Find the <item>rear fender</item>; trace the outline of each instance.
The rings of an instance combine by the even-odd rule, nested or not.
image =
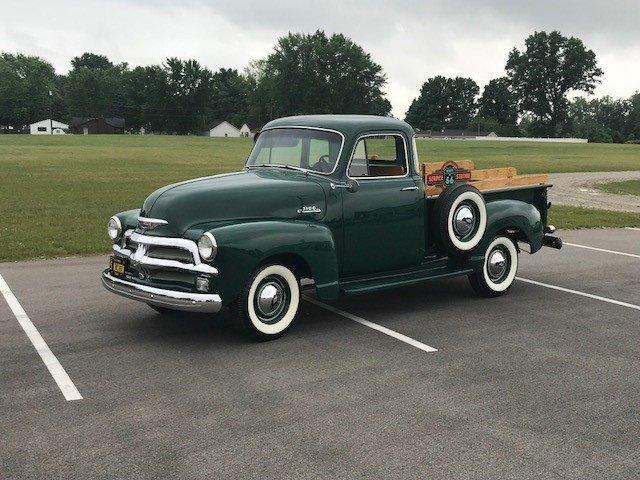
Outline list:
[[[486,248],[495,236],[504,231],[510,229],[518,230],[519,234],[518,239],[529,244],[531,253],[538,251],[542,246],[543,234],[543,223],[540,211],[534,206],[523,201],[506,199],[502,200],[491,201],[486,204],[487,212],[487,228],[483,247]]]

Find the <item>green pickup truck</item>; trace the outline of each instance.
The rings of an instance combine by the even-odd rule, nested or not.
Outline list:
[[[381,289],[413,285],[428,279],[467,275],[477,293],[490,297],[504,294],[515,279],[520,247],[533,254],[544,245],[561,249],[561,239],[550,235],[555,229],[547,224],[547,176],[516,176],[513,169],[473,170],[469,162],[419,164],[414,130],[406,123],[392,118],[354,115],[293,116],[272,121],[261,130],[243,171],[201,178],[170,185],[153,192],[139,209],[121,212],[109,219],[108,234],[114,245],[108,268],[101,275],[108,291],[145,303],[164,314],[186,311],[215,313],[226,306],[233,308],[249,335],[260,341],[279,337],[293,324],[301,299],[301,282],[313,286],[320,300],[332,300],[343,294],[370,294]]]

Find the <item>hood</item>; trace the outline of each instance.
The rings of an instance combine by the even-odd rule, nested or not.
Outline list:
[[[145,201],[140,216],[165,220],[169,223],[153,231],[157,235],[182,235],[187,229],[203,223],[263,219],[282,219],[301,218],[297,211],[304,206],[316,205],[322,212],[314,218],[322,216],[326,210],[325,193],[318,180],[301,172],[274,168],[262,168],[192,180],[167,186],[153,192]]]

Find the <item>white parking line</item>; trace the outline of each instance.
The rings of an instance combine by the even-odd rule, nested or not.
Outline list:
[[[30,319],[2,276],[0,274],[0,290],[11,310],[28,337],[63,394],[67,401],[78,400],[82,400],[83,398],[75,386],[65,370],[50,349]]]
[[[567,242],[563,242],[563,245],[566,245],[581,248],[598,251],[615,254],[625,256],[637,258],[640,258],[640,255],[622,252],[605,249],[588,246],[584,245],[571,243]]]
[[[637,305],[608,298],[588,293],[570,289],[533,280],[520,277],[516,277],[517,280],[539,286],[574,294],[593,299],[617,305],[637,310],[640,310],[640,305]]]
[[[640,228],[629,227],[625,227],[626,229],[636,231],[640,231]]]
[[[319,307],[339,315],[380,332],[397,339],[414,347],[429,353],[437,352],[436,348],[427,345],[400,333],[383,326],[354,315],[318,301],[303,294],[303,298],[307,301]]]

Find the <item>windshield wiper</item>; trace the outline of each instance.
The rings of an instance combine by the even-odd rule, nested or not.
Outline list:
[[[259,164],[257,165],[247,165],[246,168],[272,167],[277,168],[281,168],[288,169],[305,173],[305,175],[313,174],[318,175],[322,175],[321,173],[316,171],[302,168],[291,165],[275,164]]]

